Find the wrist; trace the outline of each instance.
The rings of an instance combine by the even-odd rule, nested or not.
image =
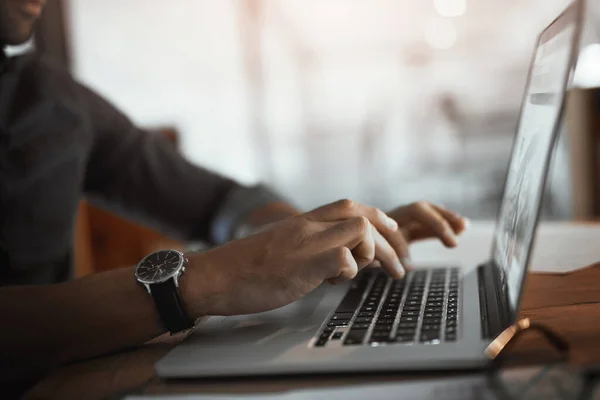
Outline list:
[[[299,215],[301,212],[297,209],[289,204],[282,202],[273,202],[259,208],[254,211],[243,221],[237,225],[234,229],[232,237],[233,240],[239,239],[259,232],[267,228],[275,223],[292,216]]]
[[[218,272],[222,269],[218,267],[213,250],[204,252],[185,254],[189,261],[185,272],[180,280],[180,290],[183,301],[190,316],[194,319],[209,315],[215,315],[215,311],[219,308],[218,304],[220,295],[223,293],[226,283],[223,275]]]

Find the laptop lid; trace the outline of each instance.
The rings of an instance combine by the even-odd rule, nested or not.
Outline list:
[[[529,260],[531,254],[550,162],[558,133],[565,103],[565,95],[577,59],[579,40],[583,16],[583,0],[577,0],[564,11],[539,35],[531,62],[505,182],[503,195],[496,223],[492,245],[491,268],[496,268],[495,275],[500,281],[499,295],[503,298],[501,302],[506,311],[510,324],[515,322],[521,299]]]

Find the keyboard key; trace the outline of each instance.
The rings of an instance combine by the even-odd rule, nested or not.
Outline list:
[[[349,331],[344,341],[344,345],[354,345],[361,344],[368,330],[364,329],[355,329]]]
[[[373,331],[371,335],[372,338],[383,339],[383,338],[387,338],[390,336],[390,332],[388,331]]]
[[[403,310],[401,314],[403,316],[416,316],[420,315],[419,311],[409,311]]]
[[[327,338],[320,338],[315,344],[315,346],[319,346],[320,347],[324,346],[327,342],[328,341]]]
[[[373,317],[375,314],[375,312],[371,311],[369,312],[359,312],[357,316],[360,317]]]
[[[434,292],[430,291],[428,294],[428,300],[432,300],[434,298],[441,298],[442,301],[444,296],[445,296],[445,292],[442,290]]]
[[[376,307],[368,306],[367,307],[363,306],[360,311],[363,312],[374,312],[376,311]]]
[[[455,334],[456,332],[456,327],[446,327],[446,333],[449,334],[449,333],[451,334]]]
[[[363,324],[365,323],[369,324],[372,322],[373,318],[374,317],[359,317],[354,320],[355,325],[357,323]]]
[[[438,324],[430,324],[426,325],[422,325],[421,330],[421,332],[435,331],[439,331],[441,326]]]
[[[394,319],[379,319],[376,321],[376,325],[380,326],[383,325],[393,325],[394,323]]]
[[[359,305],[362,299],[364,288],[361,284],[357,286],[353,287],[349,290],[336,310],[336,313],[349,312],[354,312]]]
[[[450,321],[446,321],[446,327],[456,327],[457,323],[457,321],[455,320],[448,320]]]
[[[386,337],[390,335],[391,331],[391,329],[380,330],[374,329],[371,334],[372,337]]]
[[[444,298],[439,296],[433,297],[429,296],[427,300],[427,302],[443,302],[444,300]]]
[[[349,325],[349,320],[344,321],[340,320],[336,321],[330,321],[327,325],[328,327],[332,327],[345,326]]]
[[[436,285],[430,286],[428,292],[431,293],[444,293],[446,289],[445,283],[441,285]]]
[[[373,328],[373,332],[376,333],[376,332],[379,333],[389,334],[391,332],[392,328],[392,326],[376,326]]]
[[[334,328],[332,327],[327,327],[329,326],[326,327],[323,329],[323,333],[330,333],[334,331]]]
[[[379,318],[386,319],[394,319],[396,318],[396,314],[395,312],[393,313],[380,314]]]
[[[395,342],[400,343],[413,343],[414,341],[414,335],[411,335],[407,336],[398,336],[395,338]]]
[[[456,334],[454,333],[450,334],[446,334],[445,336],[445,340],[448,341],[455,341],[456,339]]]
[[[403,316],[400,318],[400,322],[414,322],[418,321],[418,317],[416,316]]]
[[[348,313],[337,313],[332,316],[331,320],[342,320],[351,319],[354,313],[350,312]]]
[[[416,328],[416,327],[418,323],[416,322],[401,322],[398,324],[398,328],[401,329],[411,329]]]
[[[352,325],[352,329],[368,329],[370,325],[371,324],[363,323],[355,323]]]
[[[342,338],[343,334],[343,332],[336,332],[336,334],[335,332],[331,338],[333,340],[338,340]]]
[[[399,336],[414,336],[416,332],[416,327],[413,329],[399,329],[396,331],[396,335]]]
[[[330,322],[343,323],[349,324],[348,323],[350,322],[350,318],[346,318],[344,319],[339,319],[333,320],[335,319],[330,320]],[[333,326],[335,326],[334,324]]]
[[[428,342],[439,341],[440,337],[440,333],[438,332],[428,332],[424,333],[421,333],[420,337],[419,338],[420,342]]]

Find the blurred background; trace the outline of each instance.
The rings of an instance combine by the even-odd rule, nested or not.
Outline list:
[[[495,218],[530,59],[537,34],[570,2],[564,0],[179,0],[63,0],[50,3],[37,39],[41,49],[68,66],[77,78],[112,101],[142,128],[167,130],[174,135],[182,152],[193,162],[247,183],[267,182],[304,209],[340,198],[351,198],[385,209],[420,199],[440,203],[470,217],[484,219]],[[574,217],[568,142],[562,139],[544,211],[546,218],[562,219]],[[582,47],[587,62],[580,65],[576,81],[578,86],[594,86],[600,79],[600,7],[590,3],[586,37]]]

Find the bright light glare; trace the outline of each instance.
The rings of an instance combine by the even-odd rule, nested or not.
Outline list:
[[[425,39],[432,48],[442,50],[451,48],[456,43],[457,37],[457,32],[452,22],[446,19],[440,18],[436,18],[431,20],[425,25],[424,34]]]
[[[573,81],[574,86],[586,88],[595,87],[600,87],[600,44],[591,44],[584,48],[580,53],[578,62]]]
[[[443,17],[457,17],[463,15],[466,11],[466,0],[433,0],[433,4],[437,12]]]

